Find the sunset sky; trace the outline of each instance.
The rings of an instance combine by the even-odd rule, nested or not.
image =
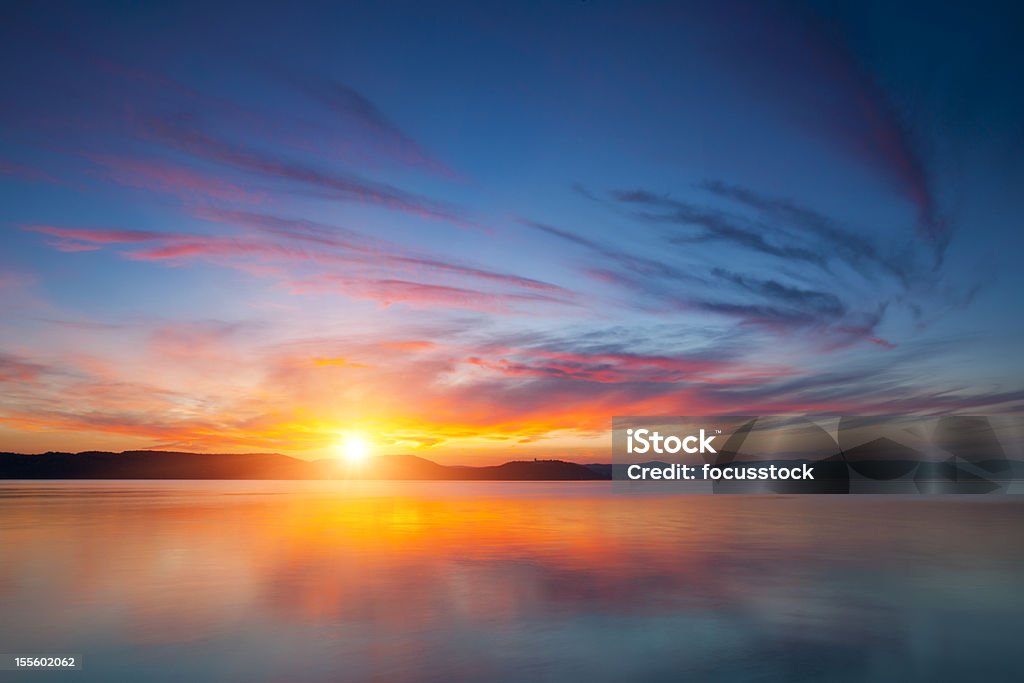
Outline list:
[[[1020,87],[1023,17],[992,9],[895,9],[883,2],[779,4],[594,2],[547,3],[328,3],[299,12],[283,4],[159,7],[155,4],[7,3],[0,12],[0,451],[156,448],[216,452],[275,451],[309,458],[329,456],[346,434],[363,434],[376,453],[413,453],[445,463],[481,464],[529,456],[608,461],[612,415],[679,414],[1019,412],[1024,408],[1022,230],[1024,203],[1024,92]]]

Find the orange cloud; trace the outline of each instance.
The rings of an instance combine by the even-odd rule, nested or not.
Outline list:
[[[340,357],[335,358],[313,358],[313,364],[318,367],[331,366],[354,368],[367,368],[372,367],[366,364],[353,362],[346,358]]]

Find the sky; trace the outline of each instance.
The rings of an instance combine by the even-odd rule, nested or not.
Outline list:
[[[533,456],[608,461],[613,415],[1020,413],[1024,405],[1021,238],[1024,177],[1024,16],[1010,5],[850,3],[659,3],[594,1],[546,3],[7,3],[0,13],[0,451],[156,449],[213,452],[275,451],[306,458],[329,457],[343,439],[361,435],[376,453],[411,453],[445,463],[483,464]]]

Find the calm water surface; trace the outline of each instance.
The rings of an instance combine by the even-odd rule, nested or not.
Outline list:
[[[0,652],[82,654],[83,672],[5,674],[23,680],[114,681],[791,681],[1016,681],[1024,679],[1024,502],[1002,499],[780,498],[624,495],[604,483],[107,482],[0,482]]]

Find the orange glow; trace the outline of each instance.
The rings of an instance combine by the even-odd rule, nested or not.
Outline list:
[[[765,579],[795,573],[831,572],[830,559],[844,553],[867,558],[895,547],[910,552],[998,558],[1004,567],[1021,561],[1020,545],[1002,543],[998,535],[970,533],[971,525],[990,524],[1008,514],[1002,506],[986,506],[968,517],[946,503],[887,501],[871,509],[856,501],[763,498],[608,496],[606,484],[580,484],[569,494],[563,486],[543,484],[499,485],[308,482],[282,484],[231,483],[178,485],[118,484],[115,489],[147,491],[146,515],[127,513],[93,491],[45,505],[25,500],[9,507],[0,538],[4,546],[24,549],[7,563],[8,576],[20,576],[28,557],[40,558],[55,596],[74,596],[72,615],[84,605],[102,605],[127,638],[139,642],[177,642],[215,633],[247,614],[302,623],[321,623],[360,615],[396,629],[434,628],[449,617],[466,624],[519,619],[532,612],[560,609],[573,601],[631,613],[663,610],[665,594],[683,593],[694,607],[773,610],[773,587],[786,584]],[[47,637],[55,638],[78,627],[74,618],[47,622]],[[68,521],[73,511],[92,520],[88,537]],[[882,539],[874,530],[894,518],[904,520]],[[0,580],[0,601],[10,598],[18,583]],[[750,562],[729,562],[723,572],[724,557],[750,557]],[[189,586],[188,593],[167,590],[166,586]],[[96,483],[94,490],[110,490],[111,484]],[[761,555],[770,537],[772,554]],[[651,520],[658,520],[658,533],[651,533]]]
[[[348,433],[339,440],[335,446],[338,456],[350,465],[358,466],[362,464],[370,457],[371,451],[371,447],[369,442],[362,434],[356,433]]]
[[[610,419],[615,414],[701,414],[724,411],[727,406],[716,404],[686,388],[650,393],[645,384],[691,376],[705,383],[761,380],[794,373],[785,367],[746,366],[740,363],[604,353],[584,354],[509,348],[485,350],[420,339],[370,337],[340,341],[313,339],[239,353],[233,330],[214,325],[189,324],[154,328],[150,343],[118,348],[118,364],[84,350],[60,357],[61,367],[51,372],[45,358],[20,361],[9,369],[34,387],[0,414],[0,438],[18,451],[163,449],[205,452],[276,452],[309,459],[339,456],[338,438],[353,425],[372,437],[373,455],[416,454],[443,464],[482,465],[538,457],[590,462],[608,460]],[[54,411],[48,406],[58,404],[89,409]],[[81,349],[89,349],[89,331],[81,332]],[[817,407],[843,412],[842,404]],[[96,342],[110,343],[100,334]]]

